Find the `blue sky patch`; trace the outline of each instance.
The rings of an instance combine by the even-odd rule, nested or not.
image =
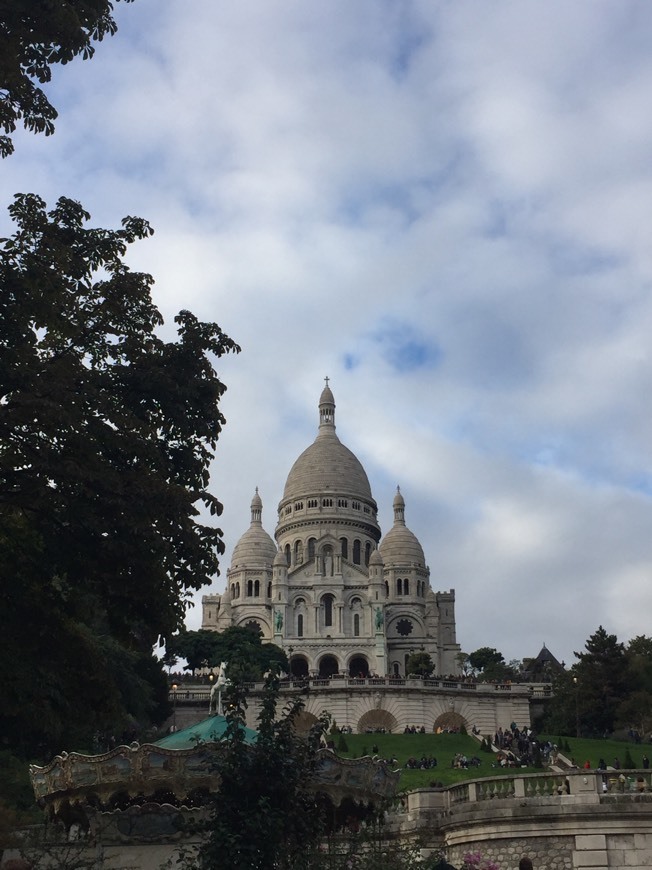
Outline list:
[[[382,356],[393,369],[400,373],[408,373],[418,369],[435,367],[441,359],[442,351],[435,341],[427,337],[419,335],[409,324],[387,323],[380,328],[373,336],[375,343],[380,346]]]

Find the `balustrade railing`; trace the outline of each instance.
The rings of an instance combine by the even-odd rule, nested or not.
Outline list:
[[[517,774],[491,777],[459,783],[445,789],[446,801],[452,812],[457,807],[486,801],[543,798],[558,799],[564,797],[574,798],[580,795],[595,795],[594,801],[609,800],[619,795],[649,794],[652,803],[652,773],[649,769],[596,771],[584,769],[558,773]]]
[[[312,676],[303,678],[291,678],[281,681],[281,691],[286,690],[303,689],[307,687],[324,691],[337,691],[343,687],[356,688],[393,689],[397,687],[420,688],[435,692],[450,693],[451,691],[472,692],[528,693],[536,697],[545,697],[550,695],[550,686],[539,684],[511,683],[487,683],[436,678],[400,677],[389,676],[385,677],[349,677],[345,675],[335,675],[325,678]],[[186,682],[179,682],[176,689],[170,686],[170,700],[176,695],[178,701],[190,703],[194,700],[201,700],[209,696],[212,685],[208,683],[194,684]],[[261,691],[263,687],[262,683],[247,683],[247,688],[256,691]]]

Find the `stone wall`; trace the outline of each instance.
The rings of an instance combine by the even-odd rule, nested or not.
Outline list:
[[[429,850],[443,849],[452,865],[461,866],[465,853],[476,852],[494,860],[502,870],[515,870],[522,855],[530,856],[536,870],[599,870],[627,870],[652,866],[652,775],[650,771],[628,771],[624,782],[595,772],[573,771],[561,775],[543,774],[484,779],[443,789],[422,789],[411,793],[393,822],[404,835]]]
[[[573,856],[575,848],[575,838],[570,836],[560,837],[539,836],[525,838],[516,836],[504,839],[472,841],[463,847],[459,845],[448,850],[448,861],[456,867],[462,866],[464,855],[470,852],[480,852],[484,857],[493,861],[503,870],[517,870],[520,858],[527,855],[532,861],[536,870],[574,870]]]
[[[469,731],[474,725],[482,734],[493,736],[499,727],[508,727],[513,720],[521,727],[529,726],[531,687],[525,685],[472,683],[454,680],[369,678],[365,679],[335,678],[310,680],[305,712],[318,718],[325,711],[330,713],[340,727],[350,727],[356,732],[365,728],[360,725],[376,716],[379,723],[388,723],[394,733],[402,732],[406,726],[424,727],[430,733],[439,718],[452,712],[459,715]],[[185,727],[207,716],[210,687],[181,684],[175,693],[169,694],[175,708],[177,728]],[[255,729],[263,684],[252,684],[248,700],[247,725]],[[289,682],[282,687],[281,696],[299,691],[299,685]]]

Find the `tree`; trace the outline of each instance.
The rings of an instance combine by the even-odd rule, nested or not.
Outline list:
[[[627,681],[631,689],[631,693],[621,701],[618,707],[616,720],[618,725],[637,731],[641,739],[652,731],[652,639],[645,636],[637,636],[629,641],[625,650],[625,657],[627,665]]]
[[[616,635],[609,635],[603,627],[599,626],[598,630],[585,642],[585,651],[573,653],[578,660],[569,670],[559,673],[553,681],[553,696],[543,723],[544,730],[551,733],[597,736],[612,732],[618,718],[631,712],[631,707],[621,706],[634,687],[624,645],[618,642]]]
[[[473,652],[469,656],[469,663],[476,672],[484,672],[493,665],[504,663],[504,659],[503,654],[493,648],[483,647]]]
[[[262,643],[260,634],[247,627],[232,626],[220,633],[211,630],[183,631],[170,640],[168,649],[187,660],[189,670],[197,670],[205,664],[210,668],[224,662],[228,663],[227,672],[229,678],[241,681],[250,681],[261,680],[265,672],[269,670],[289,672],[289,665],[286,653],[279,647],[271,643]]]
[[[317,763],[320,738],[329,725],[326,718],[320,720],[307,741],[298,736],[294,728],[295,719],[303,707],[303,700],[297,695],[278,720],[279,678],[271,673],[266,679],[261,712],[258,719],[258,739],[252,747],[245,744],[243,727],[245,720],[246,696],[241,684],[234,682],[227,692],[227,728],[224,740],[215,753],[215,766],[222,783],[214,798],[210,820],[206,826],[207,838],[196,859],[192,859],[191,866],[208,870],[267,870],[272,867],[282,870],[306,870],[310,867],[324,830],[324,812],[319,800],[311,788],[311,779]]]
[[[462,651],[456,654],[455,659],[459,671],[463,676],[467,676],[472,670],[472,667],[469,660],[469,654]]]
[[[407,659],[406,668],[407,674],[415,674],[424,677],[428,677],[433,671],[434,665],[429,654],[425,652],[416,652],[410,654]]]
[[[200,508],[213,517],[221,512],[220,502],[207,491],[210,461],[224,420],[218,406],[224,390],[210,359],[240,348],[214,324],[201,323],[187,310],[177,316],[179,340],[165,343],[155,332],[163,321],[151,298],[152,276],[131,272],[123,261],[128,244],[152,234],[147,222],[129,216],[118,231],[85,227],[90,217],[78,203],[63,197],[49,213],[39,196],[18,194],[9,212],[17,225],[15,236],[0,241],[0,604],[4,619],[0,653],[12,666],[4,676],[1,722],[5,739],[19,751],[41,757],[61,748],[89,740],[95,728],[121,728],[135,716],[145,722],[161,720],[167,710],[165,674],[150,650],[159,637],[169,637],[182,626],[188,594],[210,581],[224,548],[220,528],[198,519]]]
[[[321,738],[328,731],[329,717],[324,715],[315,725],[307,739],[298,736],[293,724],[304,706],[302,696],[296,696],[278,717],[279,681],[275,674],[266,677],[263,702],[257,725],[258,739],[254,745],[245,745],[243,727],[245,720],[246,696],[241,684],[232,684],[227,693],[227,727],[225,738],[215,751],[214,764],[222,782],[213,799],[211,817],[202,830],[206,837],[197,854],[189,855],[183,866],[197,870],[347,870],[352,867],[362,870],[427,870],[437,867],[436,860],[422,861],[416,842],[405,845],[387,836],[382,824],[384,807],[357,806],[348,799],[335,808],[326,796],[315,791],[313,779],[319,760],[318,750]],[[347,825],[353,819],[365,819],[365,825]]]
[[[0,129],[6,134],[14,132],[18,121],[22,121],[25,128],[36,133],[52,134],[57,113],[40,87],[51,80],[51,67],[55,64],[66,64],[80,55],[85,59],[91,58],[95,50],[93,43],[115,33],[117,29],[111,0],[60,0],[54,3],[43,0],[5,0],[0,5]],[[14,149],[10,135],[0,135],[0,156],[7,157]]]
[[[492,681],[511,680],[517,678],[519,674],[519,669],[514,666],[514,662],[506,663],[503,654],[493,648],[486,647],[482,647],[470,654],[468,658],[469,663],[480,679],[487,681]]]
[[[631,690],[630,682],[628,678],[624,645],[618,642],[616,635],[609,635],[603,627],[599,626],[598,630],[586,641],[584,652],[574,653],[578,660],[575,672],[577,687],[580,720],[582,733],[601,735],[614,730],[618,706]]]

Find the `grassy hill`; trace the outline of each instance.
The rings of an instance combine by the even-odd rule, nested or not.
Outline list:
[[[348,751],[337,750],[341,756],[353,758],[375,754],[385,759],[395,758],[402,771],[399,787],[402,791],[439,784],[447,785],[466,780],[497,775],[504,771],[499,767],[492,767],[496,756],[481,751],[479,742],[467,735],[426,733],[428,734],[349,734],[343,735]],[[410,756],[420,760],[423,755],[437,758],[437,767],[424,770],[405,770],[405,765]],[[459,753],[464,754],[469,758],[475,756],[480,759],[480,766],[460,769],[452,767],[454,756]],[[531,771],[535,768],[521,768],[522,772]],[[335,735],[336,748],[339,735]],[[373,751],[375,746],[378,750],[377,754]]]
[[[466,780],[512,773],[494,765],[496,755],[480,751],[480,744],[469,735],[428,733],[424,734],[343,734],[348,750],[337,750],[341,756],[353,758],[369,755],[377,755],[388,760],[394,758],[402,771],[399,788],[403,791],[440,784],[446,786]],[[612,766],[617,757],[623,766],[628,749],[635,767],[642,768],[645,753],[652,759],[652,744],[636,744],[615,740],[599,740],[579,738],[563,738],[571,748],[562,754],[572,759],[581,768],[588,759],[593,769],[597,767],[600,758],[604,759],[608,766]],[[437,767],[424,770],[409,770],[404,767],[409,757],[419,760],[423,755],[437,758]],[[480,766],[458,769],[452,767],[454,756],[459,753],[464,754],[469,758],[475,756],[480,759]],[[542,769],[528,767],[517,769],[521,773],[541,773]],[[556,736],[545,736],[540,739],[560,744],[560,738]],[[337,748],[338,735],[334,735]]]

